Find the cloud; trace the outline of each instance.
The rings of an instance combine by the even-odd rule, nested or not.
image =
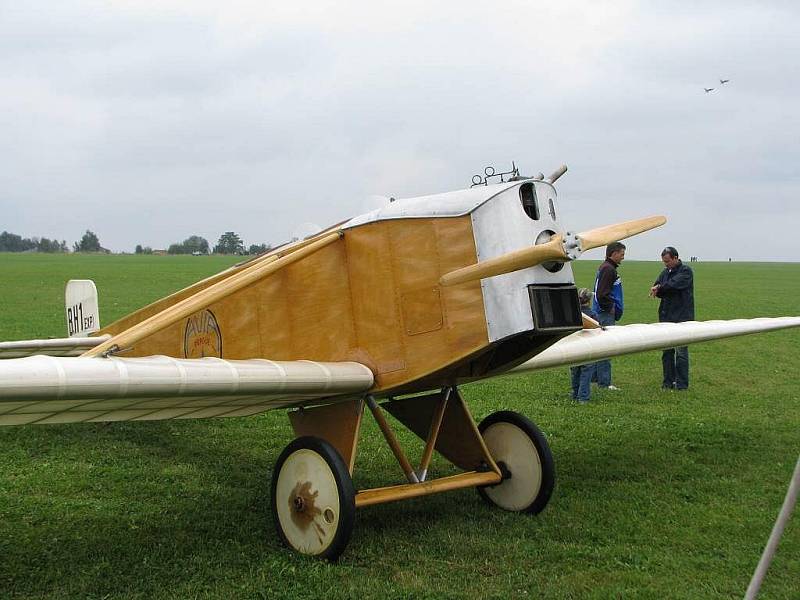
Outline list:
[[[578,229],[663,211],[672,218],[667,233],[699,256],[796,260],[790,239],[778,239],[766,249],[749,245],[753,227],[797,226],[797,86],[790,74],[800,45],[795,34],[799,9],[789,2],[757,8],[748,3],[671,4],[668,10],[637,2],[495,3],[459,2],[315,3],[130,1],[112,3],[68,2],[0,7],[0,162],[0,205],[7,230],[76,240],[88,226],[113,250],[130,250],[138,243],[161,248],[195,233],[214,241],[223,231],[237,230],[247,243],[281,243],[304,221],[323,226],[362,212],[370,197],[422,195],[465,187],[488,163],[505,169],[514,159],[525,173],[549,172],[564,161],[571,171],[558,182],[563,214],[569,226]],[[631,257],[650,258],[649,238],[631,248]],[[721,77],[732,79],[724,88],[705,94]]]

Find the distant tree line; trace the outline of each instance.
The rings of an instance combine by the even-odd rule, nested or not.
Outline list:
[[[32,251],[49,253],[68,252],[69,250],[66,241],[51,240],[44,237],[40,238],[36,237],[28,238],[23,238],[19,235],[4,231],[0,235],[0,252],[28,252]]]
[[[214,254],[236,255],[259,254],[269,251],[271,246],[265,243],[251,245],[246,247],[240,236],[234,232],[230,231],[222,234],[213,248]],[[212,248],[206,239],[197,235],[193,235],[182,242],[171,244],[166,251],[167,254],[184,254],[205,255],[212,252]],[[151,254],[155,252],[163,253],[164,251],[154,251],[151,247],[138,244],[135,248],[135,254]]]
[[[27,252],[66,253],[71,251],[66,241],[51,240],[44,237],[25,238],[13,233],[3,231],[0,235],[0,252]],[[230,231],[222,234],[213,248],[214,254],[239,255],[255,255],[267,252],[271,249],[271,245],[265,243],[246,245],[237,233]],[[183,254],[206,255],[212,252],[212,248],[206,239],[197,235],[192,235],[181,242],[171,244],[165,252],[169,254]],[[87,229],[80,240],[73,243],[72,252],[110,252],[102,247],[98,235]],[[150,247],[137,244],[135,248],[135,254],[143,254],[164,253],[164,250],[155,251]]]

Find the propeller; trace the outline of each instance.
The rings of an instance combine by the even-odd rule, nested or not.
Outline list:
[[[449,286],[503,274],[553,261],[568,261],[575,260],[585,251],[618,241],[663,225],[666,221],[666,217],[658,215],[600,227],[576,234],[571,232],[553,235],[548,242],[515,251],[450,272],[441,277],[439,283],[443,286]]]

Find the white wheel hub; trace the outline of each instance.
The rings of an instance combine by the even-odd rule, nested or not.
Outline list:
[[[498,422],[489,426],[483,433],[486,445],[495,462],[503,462],[512,476],[495,486],[484,488],[485,493],[497,506],[510,511],[521,511],[527,509],[538,496],[542,483],[542,465],[540,456],[532,439],[521,429],[512,423]]]
[[[333,541],[338,529],[340,512],[339,491],[334,474],[325,459],[316,452],[309,449],[298,449],[287,457],[279,471],[276,489],[276,508],[280,526],[290,546],[301,553],[315,555],[324,552]]]

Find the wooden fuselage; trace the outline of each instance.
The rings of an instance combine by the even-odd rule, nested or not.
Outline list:
[[[542,203],[539,220],[528,217],[519,201],[519,183],[490,186],[442,195],[393,203],[388,209],[358,218],[338,227],[344,232],[341,238],[306,257],[210,305],[203,310],[140,341],[124,356],[166,355],[176,357],[220,356],[227,359],[265,358],[275,360],[356,361],[368,366],[375,375],[374,393],[381,395],[424,390],[477,378],[509,368],[551,344],[569,331],[536,333],[531,316],[526,286],[537,283],[566,286],[573,284],[569,264],[555,274],[539,266],[493,278],[496,282],[477,281],[441,288],[439,278],[448,272],[535,242],[543,230],[556,231],[553,187],[543,182],[535,182]],[[116,334],[243,268],[230,270],[152,304],[106,327],[100,333]],[[436,215],[437,198],[445,198],[446,208]],[[273,252],[292,251],[290,246]]]

